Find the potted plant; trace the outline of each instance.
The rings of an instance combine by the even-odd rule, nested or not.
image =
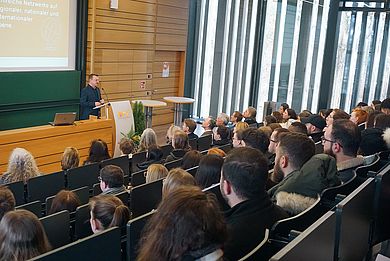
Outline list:
[[[135,126],[134,130],[130,130],[127,134],[121,133],[124,137],[133,140],[133,141],[137,147],[138,146],[140,141],[140,137],[142,134],[145,128],[145,122],[144,107],[142,103],[140,102],[136,102],[132,103],[133,116],[134,120],[134,126]]]

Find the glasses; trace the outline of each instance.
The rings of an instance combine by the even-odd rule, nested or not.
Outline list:
[[[338,143],[340,147],[344,147],[338,142],[333,140],[326,139],[323,135],[321,138],[322,145],[324,145],[326,141],[327,142],[334,143]]]

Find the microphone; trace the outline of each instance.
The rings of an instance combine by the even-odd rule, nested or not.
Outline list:
[[[106,98],[107,102],[108,104],[109,102],[109,101],[107,93],[106,93],[104,88],[102,86],[101,89],[103,92]]]

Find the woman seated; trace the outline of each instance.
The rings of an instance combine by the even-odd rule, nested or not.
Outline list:
[[[51,214],[65,210],[67,210],[70,212],[75,212],[77,207],[81,205],[81,202],[77,195],[77,194],[72,191],[66,190],[61,190],[61,191],[57,193],[53,200],[50,210],[48,214]]]
[[[77,168],[79,165],[80,158],[79,153],[77,149],[73,147],[66,147],[62,156],[61,162],[61,166],[62,170],[66,170],[74,168]]]
[[[221,212],[213,194],[207,194],[203,192],[197,187],[190,186],[177,189],[168,195],[159,206],[156,213],[152,216],[144,231],[140,246],[141,246],[137,260],[222,260],[223,254],[222,247],[226,237],[227,237],[226,226]]]
[[[140,139],[140,144],[137,152],[141,152],[146,151],[148,150],[150,146],[158,146],[157,143],[157,136],[153,129],[149,128],[148,128],[143,131],[143,132]]]
[[[163,154],[163,152],[159,147],[155,145],[151,145],[148,149],[146,155],[146,161],[145,161],[141,163],[137,163],[137,167],[141,170],[147,169],[151,164],[157,164],[162,162]]]
[[[28,179],[41,175],[39,171],[34,158],[30,152],[22,148],[15,148],[12,152],[9,159],[8,165],[7,172],[0,176],[0,184],[5,184],[19,181],[23,181],[26,185]]]
[[[190,186],[195,186],[196,182],[193,176],[186,171],[180,168],[175,168],[171,170],[170,170],[167,176],[167,177],[164,181],[162,189],[162,197],[164,198],[174,190],[181,187]]]
[[[183,157],[181,167],[182,169],[186,170],[199,165],[200,159],[201,159],[203,155],[198,151],[194,150],[189,150]]]
[[[168,171],[166,167],[164,165],[160,164],[152,164],[147,168],[146,177],[146,183],[150,183],[160,179],[164,178],[168,175]]]
[[[108,147],[106,142],[100,139],[99,139],[91,141],[91,145],[89,151],[88,157],[85,162],[84,160],[83,166],[84,165],[95,163],[98,163],[104,160],[111,158],[109,154]]]
[[[165,162],[168,162],[176,160],[182,158],[185,154],[187,152],[190,150],[189,140],[188,136],[185,132],[181,131],[176,131],[174,134],[172,146],[173,146],[173,150],[167,157]]]
[[[218,155],[217,155],[210,154],[206,155],[200,160],[199,167],[195,175],[195,179],[197,183],[198,186],[202,189],[207,188],[214,184],[219,183],[221,174],[221,170],[223,162],[224,161],[222,157]]]
[[[0,260],[12,260],[16,261],[23,260],[27,260],[42,254],[50,250],[51,248],[45,232],[42,225],[36,216],[32,213],[26,210],[17,210],[8,212],[5,214],[0,223]]]

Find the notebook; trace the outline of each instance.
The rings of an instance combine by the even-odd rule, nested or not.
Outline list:
[[[74,122],[76,118],[76,112],[71,112],[67,113],[56,113],[55,116],[54,121],[48,123],[54,126],[69,125],[73,125]]]

